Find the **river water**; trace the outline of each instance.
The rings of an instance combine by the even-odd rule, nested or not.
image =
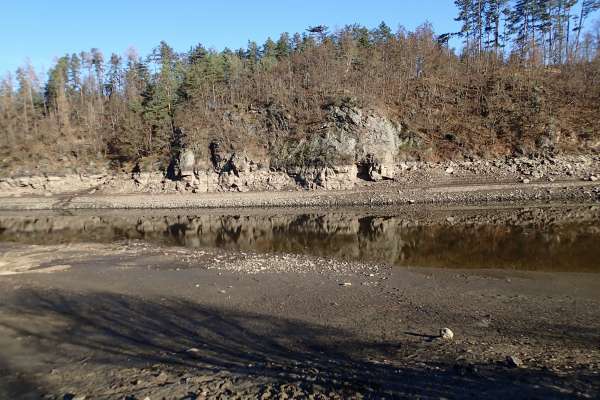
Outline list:
[[[354,261],[384,263],[400,267],[469,268],[583,272],[600,272],[600,210],[596,207],[555,207],[520,207],[497,209],[339,210],[240,210],[220,213],[216,211],[138,211],[82,212],[74,214],[0,214],[0,241],[40,244],[87,242],[109,243],[136,240],[160,246],[179,246],[196,249],[213,248],[264,253],[294,253]]]

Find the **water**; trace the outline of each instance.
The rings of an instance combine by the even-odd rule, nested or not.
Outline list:
[[[75,242],[93,242],[106,243],[128,240],[140,240],[163,246],[181,246],[191,248],[219,248],[245,251],[305,254],[346,260],[384,263],[402,267],[487,268],[525,270],[585,272],[600,272],[600,211],[595,207],[546,207],[542,208],[528,208],[449,210],[388,210],[380,212],[351,210],[341,211],[243,211],[220,214],[213,212],[138,212],[109,212],[102,214],[85,213],[72,215],[37,214],[31,215],[0,215],[0,240],[34,244],[53,244]]]

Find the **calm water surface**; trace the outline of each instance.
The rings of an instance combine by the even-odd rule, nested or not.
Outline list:
[[[175,212],[142,214],[138,212],[113,212],[102,215],[83,214],[75,215],[0,215],[0,240],[36,244],[53,244],[75,242],[96,242],[107,243],[128,240],[140,240],[163,246],[181,246],[191,248],[218,248],[247,251],[306,254],[354,261],[381,262],[402,267],[489,268],[525,270],[600,272],[600,211],[595,208],[550,208],[522,208],[495,210],[432,210],[410,213],[345,211],[320,212],[312,210],[301,213],[252,212],[246,211],[222,216],[213,212],[192,214]]]

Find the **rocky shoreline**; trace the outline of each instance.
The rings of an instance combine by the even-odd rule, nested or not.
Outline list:
[[[406,187],[398,184],[386,184],[344,191],[285,191],[240,193],[170,194],[156,194],[146,193],[117,195],[113,194],[79,194],[51,196],[0,197],[0,211],[102,209],[213,209],[244,208],[349,207],[388,207],[422,205],[501,205],[507,203],[524,204],[558,202],[564,203],[595,204],[600,201],[600,182],[558,181],[550,183],[524,183],[470,184],[464,185],[456,184]]]
[[[389,176],[377,179],[361,176],[356,165],[337,168],[312,169],[297,173],[260,169],[239,169],[219,173],[212,171],[195,171],[189,176],[173,180],[160,173],[100,174],[0,178],[0,209],[10,210],[106,208],[210,208],[243,207],[375,206],[411,204],[483,204],[509,202],[551,201],[596,202],[600,199],[600,156],[563,156],[539,158],[510,158],[485,161],[443,162],[439,163],[405,162],[381,169],[389,172]]]
[[[419,185],[453,183],[498,182],[544,183],[562,180],[598,182],[600,175],[600,156],[573,156],[537,157],[512,157],[489,160],[430,162],[407,161],[396,164],[379,165],[363,174],[357,165],[347,165],[335,167],[311,168],[284,170],[269,169],[254,163],[250,160],[232,156],[226,169],[219,172],[213,169],[193,169],[178,178],[171,178],[161,172],[144,172],[52,175],[9,177],[0,178],[0,197],[45,196],[76,193],[81,194],[184,193],[204,193],[319,190],[349,190],[371,186],[382,181],[404,185]]]

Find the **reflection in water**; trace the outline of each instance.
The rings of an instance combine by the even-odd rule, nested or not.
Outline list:
[[[439,217],[424,222],[403,216],[383,216],[342,213],[287,215],[199,215],[171,216],[126,216],[118,215],[96,216],[0,216],[0,241],[14,241],[45,244],[79,241],[104,242],[133,239],[138,239],[161,245],[172,245],[193,248],[211,247],[260,252],[298,253],[349,260],[386,263],[399,266],[467,268],[498,268],[532,270],[600,272],[600,233],[595,216],[576,220],[565,218],[559,223],[550,218],[525,221],[513,218],[513,211],[498,216],[472,215],[463,218]]]

